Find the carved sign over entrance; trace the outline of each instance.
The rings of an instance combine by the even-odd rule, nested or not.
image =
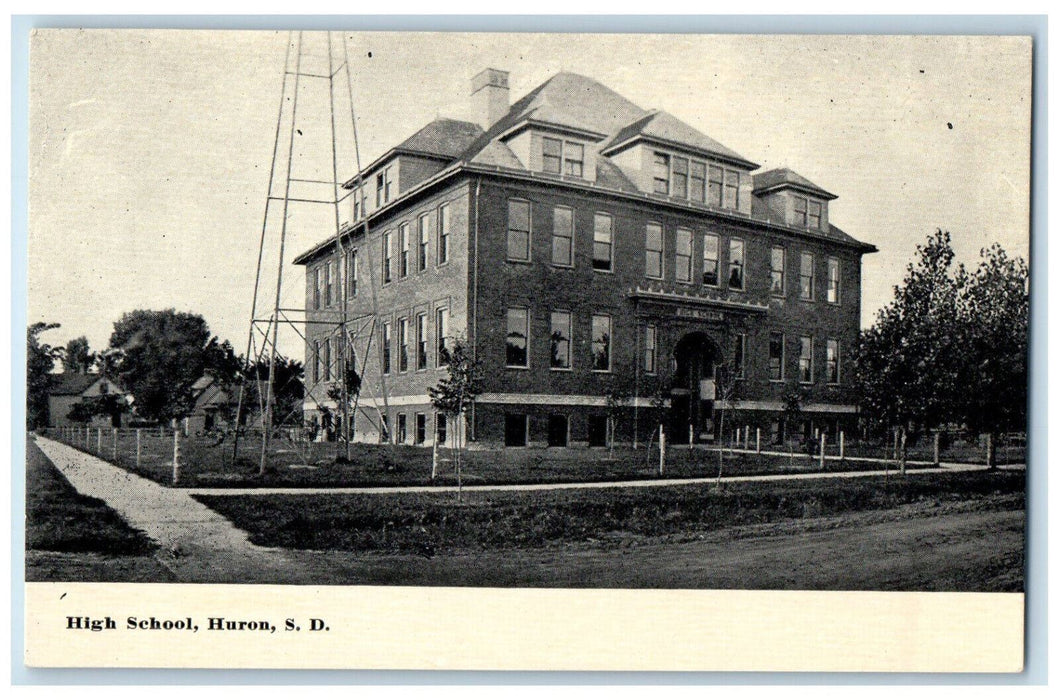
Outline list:
[[[709,321],[722,322],[725,320],[725,314],[721,311],[706,309],[683,307],[676,307],[671,310],[678,317]]]

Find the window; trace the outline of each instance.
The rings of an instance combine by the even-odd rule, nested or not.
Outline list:
[[[379,173],[376,177],[376,208],[381,207],[384,201],[383,196],[385,185],[385,177],[383,173]]]
[[[827,293],[827,302],[839,304],[840,296],[839,292],[840,288],[840,273],[839,260],[830,256],[827,261],[828,280]]]
[[[438,259],[438,265],[442,265],[448,261],[449,251],[449,238],[451,230],[451,209],[449,204],[442,204],[439,210],[439,220],[438,224],[439,232],[438,249],[437,253]]]
[[[528,440],[528,420],[526,414],[505,414],[505,447],[523,447],[527,446]]]
[[[322,357],[320,341],[313,341],[313,382],[318,383],[322,375],[321,367]]]
[[[507,243],[507,259],[515,261],[530,261],[530,207],[529,202],[522,200],[509,200],[509,219]]]
[[[662,279],[664,275],[663,262],[664,258],[663,227],[659,224],[649,222],[646,226],[645,241],[645,273],[648,278]]]
[[[551,414],[548,418],[548,447],[566,447],[568,443],[569,421],[567,415],[555,414]]]
[[[724,184],[724,195],[723,208],[732,209],[737,209],[739,205],[739,175],[738,171],[727,169],[724,172],[725,181]]]
[[[439,444],[445,444],[447,441],[447,416],[443,413],[435,413],[436,433],[436,439]]]
[[[382,330],[382,365],[384,374],[389,374],[391,370],[391,342],[392,338],[391,327],[391,323],[383,323]]]
[[[414,418],[415,422],[414,444],[421,445],[425,443],[426,439],[426,416],[422,413],[416,413]]]
[[[782,381],[784,378],[784,336],[782,333],[772,332],[769,337],[769,377],[771,381]]]
[[[409,270],[409,254],[410,250],[409,229],[408,223],[402,223],[399,227],[399,233],[398,237],[400,250],[399,257],[398,274],[400,278],[407,277]]]
[[[543,139],[543,169],[545,173],[561,174],[562,152],[562,140],[545,137]]]
[[[418,246],[418,260],[417,271],[421,272],[427,269],[428,260],[429,238],[429,214],[421,214],[418,219],[418,228],[417,232]]]
[[[571,351],[572,319],[570,312],[556,311],[551,313],[550,358],[551,368],[556,369],[569,369],[571,365]]]
[[[653,162],[653,178],[654,192],[658,194],[669,194],[669,176],[670,160],[668,155],[655,152]]]
[[[644,371],[648,374],[653,374],[656,372],[657,352],[657,327],[654,325],[647,325],[645,329],[644,340]]]
[[[736,379],[745,379],[746,335],[741,333],[735,336],[735,344],[733,360],[733,377]]]
[[[555,207],[553,211],[552,264],[559,266],[569,267],[573,265],[573,237],[574,231],[573,210],[566,207]]]
[[[408,370],[408,357],[409,353],[408,338],[408,321],[405,317],[398,320],[398,348],[399,352],[398,363],[398,372],[404,372]]]
[[[721,206],[724,181],[724,171],[721,167],[710,165],[708,168],[709,173],[708,194],[708,203],[712,206],[717,207]]]
[[[353,213],[352,218],[354,222],[360,219],[362,215],[361,210],[361,197],[359,187],[353,190],[352,199],[352,203]]]
[[[610,271],[612,267],[613,239],[612,219],[608,214],[596,213],[594,219],[593,269],[597,270]]]
[[[690,189],[689,198],[693,201],[699,203],[705,203],[706,167],[705,163],[692,161],[690,165]]]
[[[814,299],[814,257],[812,253],[802,252],[800,258],[800,270],[799,274],[800,286],[800,299],[811,301]]]
[[[808,223],[808,218],[807,214],[808,206],[808,200],[803,197],[794,197],[794,224],[806,227]]]
[[[785,296],[785,249],[781,247],[773,247],[771,250],[771,294],[778,296]]]
[[[397,425],[396,442],[403,445],[407,440],[407,424],[406,415],[400,412],[397,416]]]
[[[383,240],[382,244],[383,250],[383,272],[383,284],[391,282],[392,278],[392,232],[383,233]]]
[[[346,258],[346,293],[348,298],[354,298],[357,294],[357,278],[358,274],[357,265],[357,250],[354,249],[347,253]]]
[[[692,269],[693,239],[691,230],[681,228],[677,230],[676,235],[675,268],[675,278],[677,282],[681,282],[690,283],[692,279]]]
[[[441,367],[444,363],[444,356],[447,352],[448,320],[449,312],[447,308],[440,308],[436,310],[436,323],[435,327],[436,339],[436,366]]]
[[[384,173],[385,178],[384,195],[384,202],[389,202],[391,198],[392,172],[392,166],[385,168]]]
[[[611,317],[606,315],[592,315],[592,366],[594,371],[610,371],[611,367]]]
[[[688,173],[689,161],[684,158],[674,157],[672,161],[672,196],[684,199],[688,198],[688,193],[687,189],[688,183]]]
[[[421,313],[416,316],[416,370],[427,369],[427,331],[426,314]]]
[[[522,368],[528,367],[528,347],[529,311],[525,308],[510,308],[507,312],[506,361],[506,366]]]
[[[808,208],[809,227],[817,230],[822,228],[822,203],[817,201],[810,200]]]
[[[334,277],[334,261],[328,260],[324,268],[325,305],[326,306],[330,306],[334,301],[333,287]]]
[[[713,286],[719,285],[719,237],[714,234],[706,234],[704,238],[703,255],[703,284]]]
[[[564,164],[564,174],[570,176],[581,178],[583,177],[584,163],[584,146],[577,143],[565,142],[563,158]]]
[[[826,345],[826,363],[827,383],[832,384],[839,384],[840,378],[839,344],[837,340],[832,339],[828,339]]]
[[[313,272],[313,308],[317,310],[321,309],[322,291],[322,271],[320,267],[317,267]]]
[[[589,447],[606,447],[608,442],[608,424],[607,417],[603,415],[592,415],[588,417],[588,427]]]
[[[323,359],[322,363],[323,369],[323,381],[330,381],[332,377],[331,374],[331,338],[329,337],[324,339],[323,350]]]
[[[803,336],[799,338],[799,381],[803,383],[811,383],[813,379],[812,356],[812,337]]]
[[[729,264],[728,287],[732,289],[743,290],[745,285],[744,272],[744,242],[740,239],[733,238],[729,242]]]

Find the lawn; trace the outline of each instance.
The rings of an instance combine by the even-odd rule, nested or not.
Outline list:
[[[575,543],[604,543],[630,536],[656,537],[852,513],[892,509],[913,503],[931,506],[1001,497],[1013,508],[1024,508],[1024,472],[997,471],[824,480],[735,483],[718,490],[711,485],[511,492],[473,492],[464,494],[464,503],[457,503],[454,494],[380,494],[195,496],[251,534],[251,541],[264,546],[298,549],[423,554],[472,550],[482,551],[547,547]]]
[[[136,556],[152,553],[157,546],[141,532],[132,528],[101,500],[80,495],[31,440],[27,444],[26,479],[26,549],[54,552],[93,553],[117,556]]]
[[[259,474],[260,437],[252,436],[241,439],[238,459],[233,463],[232,438],[222,439],[192,436],[180,440],[180,487],[321,487],[456,484],[452,450],[442,450],[438,479],[431,482],[431,449],[407,445],[353,444],[349,462],[345,462],[342,446],[331,443],[293,444],[276,439],[268,450],[266,474]],[[658,478],[658,453],[656,445],[651,449],[547,449],[467,450],[464,455],[463,480],[464,484],[527,484],[613,481]],[[136,439],[133,431],[119,431],[116,445],[111,434],[105,430],[101,439],[71,441],[74,446],[105,458],[126,469],[163,484],[172,484],[173,436],[152,430],[141,433],[139,464],[136,459]],[[820,472],[818,460],[798,451],[788,455],[725,452],[723,473],[728,476]],[[717,476],[719,455],[715,449],[680,447],[669,449],[664,476],[672,478],[697,478]],[[893,463],[841,461],[831,454],[822,471],[833,472],[894,467]]]

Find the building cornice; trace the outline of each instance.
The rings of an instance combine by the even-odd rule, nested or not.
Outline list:
[[[628,298],[667,303],[672,303],[684,306],[696,306],[729,310],[735,310],[752,313],[766,313],[769,308],[767,304],[758,304],[747,301],[737,301],[721,295],[719,291],[716,295],[694,294],[690,292],[678,292],[666,291],[660,288],[636,287],[629,290],[627,294]]]

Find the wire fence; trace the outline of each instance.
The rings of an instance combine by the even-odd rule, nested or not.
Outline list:
[[[293,429],[279,431],[264,449],[265,469],[261,471],[262,437],[260,431],[241,431],[237,453],[234,433],[185,434],[168,427],[136,428],[108,428],[72,426],[51,429],[50,436],[159,483],[189,487],[322,486],[385,486],[456,483],[454,450],[442,446],[436,452],[427,446],[353,443],[348,461],[343,443],[314,440],[310,432]],[[663,459],[657,437],[631,445],[586,449],[561,449],[541,447],[486,449],[474,445],[462,454],[462,483],[550,483],[636,479],[664,476],[676,478],[844,471],[897,468],[899,457],[892,443],[848,439],[843,432],[834,437],[819,433],[812,438],[775,445],[755,428],[743,426],[726,433],[725,445],[668,443]],[[940,463],[987,463],[987,447],[982,440],[932,436],[907,446],[907,465],[914,470]],[[996,445],[998,465],[1025,462],[1025,441],[1009,436]]]

